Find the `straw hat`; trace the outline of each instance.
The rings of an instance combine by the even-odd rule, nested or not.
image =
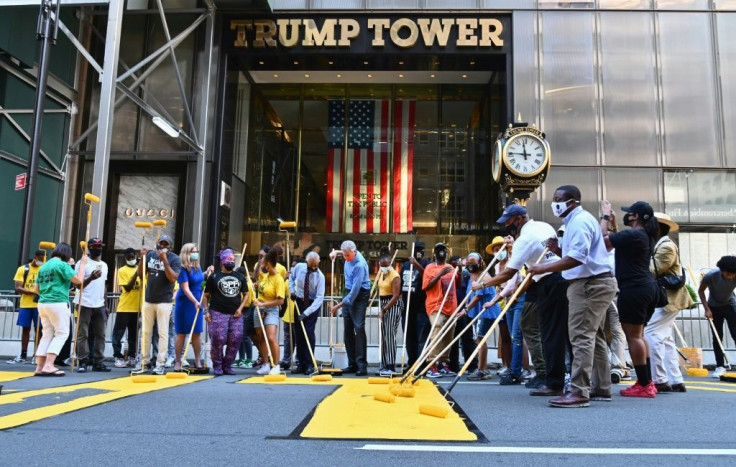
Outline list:
[[[656,218],[657,222],[666,225],[670,227],[670,232],[675,232],[679,230],[679,226],[676,222],[672,221],[671,217],[664,213],[658,212],[654,212],[654,217]]]
[[[493,255],[493,248],[496,246],[503,245],[505,242],[504,238],[500,236],[496,236],[489,245],[486,246],[485,250],[488,254]],[[507,250],[510,251],[512,247],[507,247]]]

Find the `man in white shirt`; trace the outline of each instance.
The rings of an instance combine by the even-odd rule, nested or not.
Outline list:
[[[298,330],[293,331],[296,342],[299,365],[290,372],[294,374],[311,374],[315,372],[308,346],[314,351],[315,339],[315,328],[324,299],[325,291],[325,276],[319,269],[320,258],[316,252],[309,252],[306,257],[306,262],[297,264],[292,270],[289,279],[289,287],[293,292],[292,298],[298,307],[300,313],[297,319],[302,322],[309,338],[309,342],[304,338],[304,334]]]
[[[79,361],[78,372],[85,372],[91,363],[93,371],[110,372],[109,368],[104,365],[105,336],[106,324],[108,315],[105,304],[106,286],[106,280],[108,276],[108,266],[101,260],[104,244],[100,238],[90,238],[87,244],[89,254],[84,273],[84,288],[81,300],[76,348],[76,354]],[[94,340],[93,361],[88,362],[89,349],[88,342],[90,337]],[[75,305],[79,304],[80,294],[76,294],[74,301]],[[81,263],[77,263],[76,268],[77,272]]]
[[[565,353],[568,342],[567,336],[568,308],[566,292],[568,285],[559,273],[540,273],[532,278],[532,282],[526,293],[526,302],[535,303],[540,330],[545,371],[545,382],[529,392],[533,396],[558,396],[563,394],[565,378]],[[544,252],[548,238],[556,235],[554,228],[548,224],[529,219],[527,210],[522,206],[513,204],[508,206],[497,222],[505,225],[507,234],[518,237],[513,243],[513,254],[508,261],[504,270],[491,279],[484,280],[483,284],[473,283],[473,288],[477,290],[482,286],[493,286],[501,284],[512,278],[523,267],[533,265]],[[554,263],[560,259],[554,252],[546,252],[539,264]],[[511,243],[512,239],[508,238],[506,243]]]
[[[607,401],[611,400],[610,366],[604,330],[605,321],[608,308],[617,290],[617,283],[612,272],[611,262],[605,245],[599,221],[580,206],[581,196],[579,189],[571,185],[558,187],[554,194],[552,206],[554,214],[562,219],[566,227],[560,250],[556,236],[549,239],[548,246],[562,257],[559,261],[531,266],[528,271],[533,274],[542,274],[552,272],[562,272],[562,276],[570,282],[567,293],[569,305],[568,330],[573,356],[570,392],[561,397],[550,399],[549,404],[554,407],[588,407],[590,399]]]

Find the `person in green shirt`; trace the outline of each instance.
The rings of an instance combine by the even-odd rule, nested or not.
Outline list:
[[[72,254],[72,250],[69,244],[62,242],[51,252],[51,259],[40,268],[35,286],[36,292],[39,296],[38,305],[38,310],[43,329],[37,353],[37,359],[36,376],[62,376],[66,374],[54,366],[55,359],[61,350],[69,334],[70,326],[69,288],[70,284],[81,285],[84,279],[84,272],[87,261],[87,255],[82,257],[78,274],[67,262]]]

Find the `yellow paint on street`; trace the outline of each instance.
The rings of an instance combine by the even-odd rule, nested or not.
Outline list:
[[[97,394],[84,396],[68,401],[13,413],[5,416],[0,416],[0,430],[4,430],[47,418],[57,415],[63,414],[130,396],[159,390],[172,388],[211,378],[211,376],[190,376],[185,379],[167,379],[163,376],[157,376],[157,381],[153,383],[133,383],[130,377],[126,377],[59,387],[52,387],[38,390],[22,391],[0,396],[0,406],[5,406],[11,404],[19,404],[34,397],[48,395],[72,393],[81,390],[96,390],[105,392]],[[62,379],[58,377],[55,381]]]
[[[337,439],[376,439],[418,441],[477,441],[477,435],[469,430],[463,419],[454,410],[450,410],[446,419],[420,414],[419,405],[429,405],[449,408],[449,404],[431,381],[420,380],[415,397],[396,397],[396,402],[388,403],[374,400],[374,393],[388,393],[389,385],[368,384],[368,379],[344,378],[336,378],[329,382],[317,382],[304,378],[287,378],[285,382],[266,383],[263,378],[249,378],[239,382],[245,384],[266,384],[283,385],[296,384],[307,385],[340,386],[336,391],[326,397],[317,407],[312,417],[300,435],[304,438]]]
[[[28,372],[6,371],[0,371],[0,383],[13,381],[33,376],[35,374],[32,372]]]

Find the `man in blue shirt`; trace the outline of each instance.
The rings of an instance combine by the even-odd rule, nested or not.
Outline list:
[[[316,252],[312,251],[306,255],[306,263],[299,263],[292,269],[289,279],[289,288],[293,291],[292,296],[299,310],[298,320],[302,322],[309,339],[307,343],[303,332],[295,331],[294,335],[296,343],[299,365],[291,370],[292,374],[311,374],[315,372],[308,346],[314,351],[315,339],[315,328],[324,299],[325,291],[325,276],[319,269],[320,258]]]
[[[354,242],[348,240],[341,243],[341,249],[345,262],[344,270],[346,294],[339,304],[331,308],[331,312],[334,316],[338,309],[343,308],[344,328],[344,339],[349,366],[342,371],[345,373],[354,373],[358,376],[367,376],[367,340],[365,328],[365,316],[369,301],[370,287],[369,270],[368,265],[362,254],[358,252]]]

